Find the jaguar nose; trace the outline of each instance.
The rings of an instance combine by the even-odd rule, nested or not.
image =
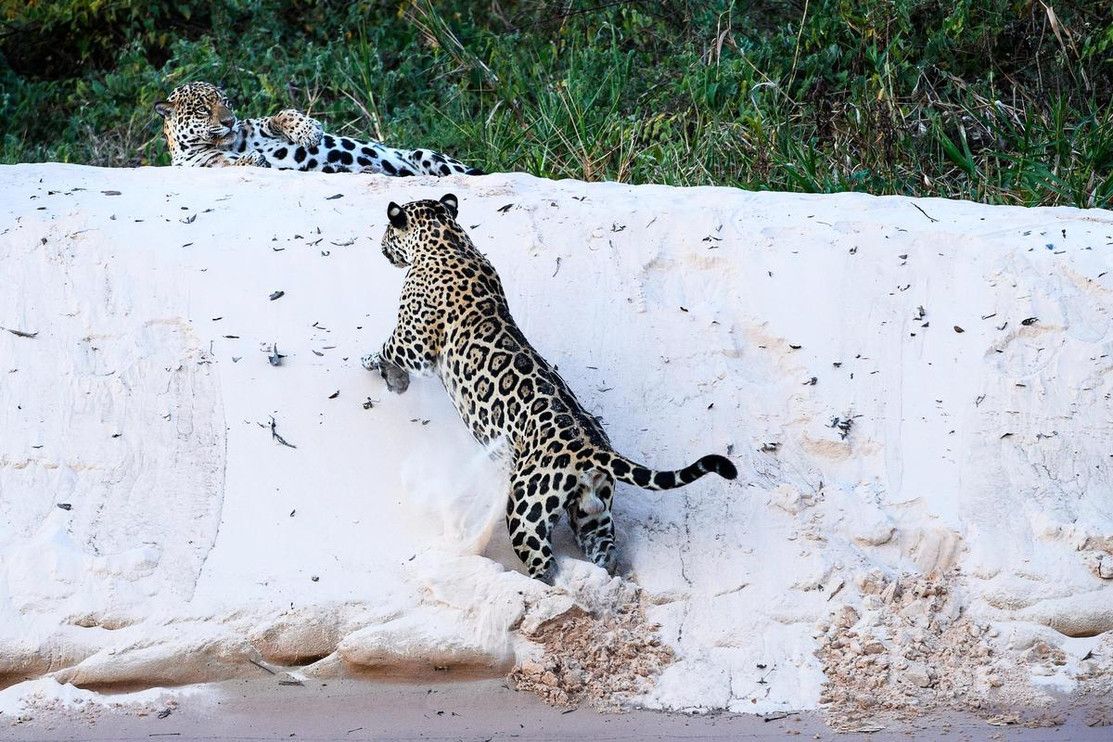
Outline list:
[[[221,124],[229,129],[233,128],[236,119],[232,116],[228,116],[220,119]]]

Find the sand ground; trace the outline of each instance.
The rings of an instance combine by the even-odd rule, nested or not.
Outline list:
[[[250,169],[111,168],[41,164],[0,167],[0,524],[0,684],[29,677],[33,686],[0,697],[0,739],[673,739],[838,738],[821,715],[701,717],[557,711],[494,680],[461,682],[457,667],[491,672],[546,651],[579,678],[600,668],[602,694],[612,691],[614,657],[640,669],[644,632],[571,622],[542,648],[537,630],[573,596],[594,616],[615,617],[643,590],[646,622],[677,655],[641,704],[767,712],[814,705],[823,695],[849,713],[863,704],[919,709],[933,703],[1035,702],[1030,685],[1104,687],[1108,707],[1113,634],[1112,458],[1113,213],[845,194],[822,196],[542,180],[521,173],[450,179],[347,177]],[[678,466],[712,450],[730,455],[741,472],[734,484],[708,477],[676,493],[621,491],[614,502],[627,584],[616,584],[565,546],[558,592],[523,577],[502,525],[507,476],[471,438],[439,383],[416,379],[405,397],[389,394],[358,362],[393,330],[403,276],[380,255],[388,202],[443,196],[459,195],[461,225],[498,268],[518,322],[625,453],[657,466]],[[1035,730],[920,712],[914,726],[890,721],[868,739],[1113,739],[1092,701],[1016,718],[1059,725]],[[340,670],[452,666],[431,685],[324,681]],[[172,686],[244,676],[265,679],[150,695],[114,708],[83,688]],[[288,686],[248,664],[260,658],[318,679]],[[24,710],[23,690],[39,699]]]
[[[187,695],[167,709],[136,710],[43,711],[18,724],[14,720],[0,721],[0,739],[18,741],[69,740],[375,740],[458,740],[488,742],[495,740],[768,740],[788,738],[888,741],[949,739],[976,742],[982,740],[1028,742],[1108,742],[1113,736],[1110,713],[1102,710],[1102,699],[1065,701],[1055,710],[1020,714],[1022,719],[1046,719],[1059,715],[1061,724],[1033,729],[1013,724],[1000,726],[972,714],[931,715],[912,721],[881,720],[868,728],[876,731],[840,732],[829,726],[820,712],[780,715],[767,719],[754,715],[717,714],[698,716],[643,711],[605,714],[586,708],[569,711],[546,706],[531,695],[509,690],[502,681],[485,679],[446,683],[407,683],[348,680],[308,681],[301,685],[279,685],[277,681],[232,681],[213,686],[214,691]]]
[[[646,622],[677,655],[642,705],[771,713],[815,705],[823,694],[849,712],[866,703],[916,709],[932,703],[1029,703],[1030,684],[1105,683],[1113,672],[1113,522],[1108,495],[1113,489],[1113,357],[1113,213],[1100,210],[1032,209],[848,193],[826,196],[544,180],[520,173],[440,180],[278,172],[258,169],[100,168],[60,164],[0,165],[0,538],[0,684],[25,679],[40,695],[42,716],[76,700],[100,706],[79,688],[175,686],[257,675],[257,659],[324,679],[343,669],[422,666],[491,671],[545,652],[571,682],[597,672],[602,695],[621,685],[610,658],[645,660],[639,632],[586,622],[539,646],[535,630],[571,596],[596,617],[618,616],[641,588]],[[503,523],[507,475],[470,436],[439,382],[416,379],[405,396],[392,395],[358,361],[393,330],[403,278],[380,254],[388,203],[445,195],[459,196],[461,225],[498,269],[519,324],[624,452],[654,466],[681,466],[710,451],[730,455],[741,473],[732,484],[711,476],[673,493],[623,489],[614,500],[625,585],[588,565],[561,528],[562,582],[555,592],[521,575]],[[383,689],[359,687],[348,700],[331,701],[324,689],[278,688],[223,707],[216,718],[265,718],[274,734],[301,720],[326,736],[375,723],[418,735],[419,704],[386,696],[382,721],[371,711]],[[137,735],[207,717],[200,695],[165,716],[138,719]],[[450,730],[524,700],[485,692]],[[622,641],[596,664],[596,635]]]

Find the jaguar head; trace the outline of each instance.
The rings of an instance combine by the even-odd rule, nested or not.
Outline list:
[[[439,200],[426,200],[414,201],[401,206],[393,202],[388,205],[387,214],[389,222],[382,240],[382,250],[384,255],[394,266],[402,268],[410,266],[413,259],[413,247],[421,241],[430,237],[431,232],[450,228],[459,229],[455,221],[458,211],[458,200],[454,194],[446,194]]]
[[[163,131],[172,155],[183,154],[201,148],[231,149],[235,144],[240,131],[229,100],[221,89],[208,83],[199,81],[184,84],[174,89],[167,100],[157,102],[153,108],[164,120]]]

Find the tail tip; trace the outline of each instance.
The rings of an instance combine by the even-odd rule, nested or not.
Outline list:
[[[737,476],[737,470],[734,464],[728,459],[719,455],[712,454],[705,457],[700,461],[706,471],[714,472],[727,480],[734,480]]]

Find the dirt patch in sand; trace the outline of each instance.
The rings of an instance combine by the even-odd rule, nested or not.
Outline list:
[[[540,656],[522,661],[507,677],[516,690],[532,692],[549,704],[571,708],[585,703],[598,710],[620,710],[630,698],[647,692],[661,671],[674,661],[673,649],[659,643],[658,626],[647,621],[640,596],[609,609],[589,612],[577,604],[527,633],[541,648]]]
[[[875,570],[860,579],[861,609],[845,604],[827,622],[821,622],[818,655],[827,680],[821,696],[833,725],[846,730],[859,729],[872,718],[881,715],[913,716],[944,708],[978,712],[992,723],[995,718],[1004,724],[1053,725],[1059,721],[1039,712],[1053,700],[1032,686],[1029,678],[1034,674],[1046,674],[1068,662],[1062,651],[1041,640],[1021,652],[1007,649],[996,628],[978,622],[965,615],[958,590],[958,574],[888,577]],[[1007,709],[1024,707],[1034,716],[1012,719]]]

